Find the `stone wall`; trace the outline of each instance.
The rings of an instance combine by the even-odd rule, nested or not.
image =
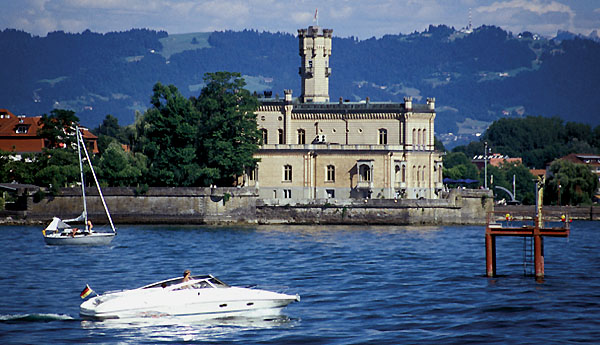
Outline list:
[[[257,194],[256,188],[207,188],[150,188],[145,192],[139,191],[134,188],[103,188],[103,195],[115,223],[168,223],[179,224],[194,223],[198,224],[207,223],[252,223],[255,219],[255,209]],[[27,212],[28,219],[50,219],[55,216],[65,219],[77,217],[82,212],[81,190],[76,188],[66,188],[61,191],[60,195],[46,198],[37,203],[30,202]],[[95,189],[89,188],[86,192],[89,218],[101,223],[107,222],[99,195]]]
[[[388,225],[477,224],[485,224],[487,212],[493,211],[493,201],[491,191],[473,190],[454,190],[445,195],[443,199],[432,200],[428,199],[419,200],[403,199],[369,199],[340,202],[333,204],[324,200],[298,201],[282,204],[275,200],[257,200],[257,221],[261,224],[375,224]]]
[[[543,206],[542,213],[545,219],[559,219],[563,215],[568,215],[570,219],[581,220],[600,221],[600,206],[596,205],[596,206],[591,205],[585,206],[550,206],[546,205]],[[514,215],[527,215],[531,216],[535,215],[536,210],[534,205],[512,205],[510,206],[495,206],[495,213],[501,215],[507,214]]]
[[[334,204],[325,199],[295,201],[283,204],[280,200],[258,199],[258,191],[254,188],[150,188],[144,192],[131,188],[104,188],[103,193],[114,222],[118,224],[129,223],[151,224],[156,223],[185,224],[283,224],[481,224],[485,223],[487,212],[494,210],[490,191],[474,190],[453,190],[437,200],[379,199],[351,200],[340,201]],[[29,201],[25,217],[31,221],[49,221],[54,215],[64,219],[77,217],[82,211],[80,190],[76,188],[62,190],[60,195],[45,198],[38,202]],[[89,218],[100,224],[107,222],[101,201],[96,190],[91,188],[86,190]]]

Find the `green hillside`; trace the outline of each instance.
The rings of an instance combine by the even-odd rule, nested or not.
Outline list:
[[[158,40],[163,45],[162,49],[159,53],[167,60],[173,55],[188,50],[192,50],[204,48],[209,48],[210,46],[208,39],[211,33],[206,32],[200,33],[175,34],[164,37]]]

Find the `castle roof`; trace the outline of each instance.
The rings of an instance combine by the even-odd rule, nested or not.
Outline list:
[[[413,103],[411,110],[406,110],[406,103],[388,102],[376,102],[363,101],[359,102],[336,102],[314,103],[301,103],[293,104],[292,117],[302,118],[307,115],[314,116],[329,114],[337,114],[342,115],[363,117],[360,115],[369,115],[377,117],[377,114],[396,114],[411,111],[415,113],[433,113],[436,111],[431,109],[428,104],[417,104]],[[287,104],[285,100],[265,99],[259,99],[260,102],[259,111],[277,111]]]

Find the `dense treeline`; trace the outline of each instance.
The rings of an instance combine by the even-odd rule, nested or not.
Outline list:
[[[553,160],[571,153],[600,153],[600,125],[593,128],[589,125],[570,121],[566,123],[558,117],[547,118],[539,116],[530,116],[522,118],[505,118],[493,122],[478,142],[473,142],[468,145],[455,147],[452,151],[463,152],[470,157],[483,154],[485,141],[494,153],[499,153],[513,157],[521,157],[525,165],[532,168],[542,169]]]
[[[404,96],[411,95],[419,102],[424,102],[424,97],[437,97],[437,133],[457,132],[456,124],[467,117],[492,122],[506,110],[513,115],[543,114],[595,125],[600,124],[600,98],[595,96],[600,87],[600,69],[596,68],[600,57],[600,44],[591,40],[577,39],[560,41],[536,39],[530,34],[519,38],[497,27],[481,26],[469,35],[440,24],[421,32],[391,35],[359,41],[353,37],[334,37],[331,61],[330,95],[332,100],[342,98],[352,100],[364,99],[368,96],[375,101],[402,101]],[[0,89],[1,106],[18,113],[37,115],[55,107],[76,111],[84,125],[93,127],[99,124],[106,114],[112,114],[123,124],[133,123],[135,110],[143,111],[149,105],[147,91],[158,81],[176,86],[185,97],[193,96],[204,82],[204,73],[225,70],[234,70],[257,79],[249,87],[250,91],[272,90],[275,95],[285,89],[293,89],[296,96],[300,94],[298,43],[294,35],[283,33],[270,33],[247,30],[239,32],[213,32],[208,39],[209,47],[184,51],[166,58],[159,54],[163,48],[160,40],[168,36],[166,32],[142,30],[103,34],[88,31],[78,34],[54,32],[45,37],[35,37],[23,31],[8,30],[0,31],[0,44],[4,47],[0,75],[7,87]]]
[[[260,135],[257,126],[255,113],[259,101],[245,88],[245,82],[238,73],[218,72],[205,74],[205,86],[197,97],[185,98],[174,85],[155,84],[151,98],[152,106],[138,116],[135,124],[121,127],[114,116],[108,114],[102,124],[93,131],[99,135],[98,144],[100,153],[93,158],[97,174],[101,183],[106,186],[137,186],[141,191],[148,186],[207,186],[211,185],[232,186],[247,169],[254,169],[256,162],[252,155],[258,148]],[[0,182],[12,181],[49,187],[50,192],[54,193],[61,187],[71,186],[79,182],[79,166],[74,141],[75,125],[80,121],[74,112],[66,110],[54,110],[48,115],[44,115],[40,121],[44,128],[38,133],[47,143],[42,153],[25,155],[22,160],[12,159],[9,153],[0,153]],[[89,178],[90,172],[86,166],[85,173]]]
[[[533,177],[529,172],[528,168],[546,169],[547,165],[552,175],[546,182],[545,202],[549,204],[573,204],[590,203],[598,186],[598,177],[591,172],[589,167],[557,159],[572,153],[583,154],[600,154],[600,125],[593,128],[587,124],[572,122],[565,122],[557,117],[546,118],[539,116],[529,116],[524,118],[502,119],[493,122],[479,141],[463,146],[457,146],[444,157],[444,176],[453,179],[472,179],[478,181],[472,185],[484,185],[484,171],[478,171],[475,165],[471,163],[471,158],[483,154],[486,142],[490,152],[498,153],[512,157],[522,157],[523,164],[508,163],[500,167],[488,166],[488,183],[512,190],[512,180],[515,175],[517,194],[525,204],[535,204]],[[489,180],[493,175],[493,181]]]

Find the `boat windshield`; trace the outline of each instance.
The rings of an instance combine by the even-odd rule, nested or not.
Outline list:
[[[217,278],[210,275],[205,275],[201,276],[194,276],[190,277],[189,284],[185,285],[194,288],[220,288],[229,287],[228,285]],[[167,287],[184,283],[182,278],[174,278],[162,281],[155,283],[142,287],[143,289],[158,288],[167,288]]]

